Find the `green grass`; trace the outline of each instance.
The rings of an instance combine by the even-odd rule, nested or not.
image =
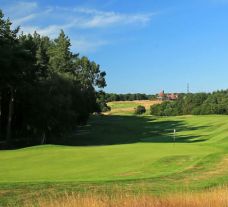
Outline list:
[[[119,102],[111,102],[107,104],[113,109],[117,109],[132,108],[137,107],[139,104],[129,101],[128,101],[125,103],[121,101]]]
[[[192,116],[170,117],[161,118],[150,116],[127,116],[123,115],[115,116],[96,116],[92,117],[88,125],[79,129],[77,133],[72,137],[78,146],[57,146],[53,145],[39,146],[15,150],[10,150],[0,151],[0,204],[8,204],[13,198],[20,201],[21,193],[28,196],[38,192],[42,193],[49,190],[60,191],[70,190],[77,191],[87,191],[93,189],[112,191],[114,186],[134,191],[141,190],[155,193],[159,193],[183,190],[201,190],[213,186],[228,184],[228,116]],[[177,131],[176,143],[173,143],[173,134],[172,134],[174,127]]]
[[[143,115],[149,115],[150,111],[150,106],[155,104],[159,104],[160,102],[157,100],[138,100],[134,101],[119,101],[109,102],[108,105],[109,106],[111,107],[111,111],[107,113],[110,115],[134,115],[135,108],[140,105],[144,106],[146,109],[146,113]]]
[[[139,104],[136,103],[131,101],[125,101],[127,102],[119,101],[121,102],[116,101],[118,102],[109,102],[108,105],[109,106],[111,107],[111,111],[107,113],[110,115],[132,115],[134,114],[134,110]]]

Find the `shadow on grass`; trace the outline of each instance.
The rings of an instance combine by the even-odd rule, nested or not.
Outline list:
[[[156,118],[149,117],[143,116],[93,116],[90,120],[87,126],[81,127],[77,129],[75,133],[72,134],[72,136],[68,137],[64,140],[62,140],[64,144],[69,145],[85,146],[102,145],[124,144],[142,142],[170,143],[174,142],[173,132],[175,128],[177,132],[175,139],[175,142],[182,143],[187,143],[202,142],[207,140],[205,136],[202,139],[202,136],[195,136],[191,135],[191,131],[203,129],[209,126],[199,126],[195,127],[189,126],[182,120],[166,120],[162,121],[162,119],[156,120]],[[189,135],[181,135],[180,136],[181,132],[190,131]]]

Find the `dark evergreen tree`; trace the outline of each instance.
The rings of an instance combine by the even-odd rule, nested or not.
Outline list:
[[[80,58],[78,54],[73,54],[70,50],[70,40],[61,30],[58,37],[54,40],[41,36],[37,33],[25,35],[24,34],[18,35],[19,29],[11,30],[11,21],[5,20],[1,11],[0,14],[0,115],[0,139],[6,140],[7,145],[21,146],[37,144],[52,143],[70,143],[70,141],[62,139],[62,135],[76,129],[77,125],[86,123],[91,113],[101,111],[96,88],[102,88],[106,86],[105,77],[106,73],[100,70],[100,66],[86,57]]]

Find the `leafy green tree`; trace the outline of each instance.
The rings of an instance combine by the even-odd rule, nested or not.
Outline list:
[[[19,28],[12,30],[10,20],[5,20],[2,12],[0,12],[0,77],[0,137],[7,140],[8,145],[14,141],[14,145],[27,145],[49,143],[61,143],[60,137],[65,133],[69,133],[71,130],[75,130],[76,126],[87,122],[90,114],[96,111],[100,111],[101,105],[98,100],[98,94],[95,89],[105,87],[106,83],[105,79],[106,73],[100,70],[100,66],[93,61],[92,62],[86,57],[79,58],[79,54],[75,54],[70,51],[70,39],[61,31],[59,35],[55,40],[51,40],[49,37],[41,36],[36,32],[27,35],[23,34],[18,35]],[[11,137],[17,137],[13,141]],[[18,143],[15,143],[16,139]]]
[[[63,30],[62,29],[59,35],[51,44],[48,50],[49,60],[49,66],[52,72],[61,73],[67,72],[71,72],[72,71],[73,63],[73,55],[70,51],[70,48],[71,44],[69,39],[65,34]]]
[[[135,110],[135,114],[140,115],[146,112],[146,110],[144,106],[140,105],[138,106],[137,106]]]
[[[33,79],[34,71],[32,65],[33,64],[30,51],[25,50],[25,48],[20,43],[17,35],[20,28],[10,29],[12,24],[9,19],[5,20],[2,12],[0,12],[0,54],[1,52],[0,61],[1,68],[0,71],[0,94],[9,94],[3,97],[6,99],[1,101],[6,104],[8,101],[8,109],[6,109],[8,112],[7,119],[1,118],[1,122],[2,126],[6,126],[6,140],[9,146],[11,142],[12,129],[11,130],[14,117],[15,99],[17,93],[26,83],[29,79],[29,81]]]
[[[107,105],[107,100],[106,102],[105,95],[106,95],[104,91],[99,91],[97,94],[97,102],[99,106],[100,112],[107,112],[111,110],[111,107]]]

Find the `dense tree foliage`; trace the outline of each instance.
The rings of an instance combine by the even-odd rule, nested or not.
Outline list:
[[[0,141],[8,146],[23,145],[30,145],[46,143],[59,143],[61,135],[81,124],[85,124],[88,119],[90,113],[101,111],[100,107],[103,103],[101,99],[98,104],[98,94],[95,89],[101,89],[106,86],[105,77],[106,73],[100,70],[100,66],[86,57],[81,57],[77,54],[72,53],[70,49],[71,44],[69,39],[62,30],[59,35],[55,40],[51,40],[49,37],[41,36],[37,33],[25,35],[23,33],[19,35],[19,28],[12,30],[10,20],[4,18],[3,14],[0,10],[0,111]]]
[[[151,106],[151,113],[152,115],[163,116],[189,115],[187,114],[197,115],[220,114],[228,114],[228,90],[223,90],[225,91],[218,91],[211,93],[207,93],[185,94],[180,94],[178,100],[174,101],[167,101],[160,104],[155,105]]]
[[[146,112],[146,108],[144,106],[140,105],[136,107],[135,110],[135,114],[138,115],[144,114]]]
[[[138,93],[119,94],[111,93],[107,93],[105,94],[104,95],[104,99],[106,102],[117,101],[125,101],[142,100],[148,100],[156,98],[156,95],[150,95]]]
[[[100,110],[100,112],[107,112],[111,110],[111,107],[107,105],[107,100],[105,99],[106,95],[107,94],[103,91],[99,91],[98,93],[97,91],[97,102],[99,106]]]

